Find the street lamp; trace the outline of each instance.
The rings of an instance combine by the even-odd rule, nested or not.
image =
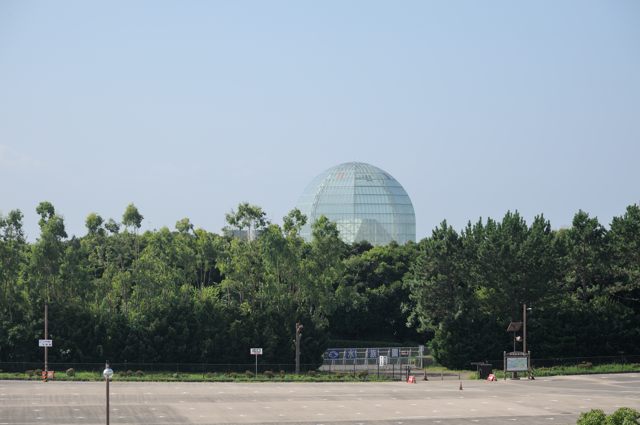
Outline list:
[[[295,352],[296,356],[295,373],[298,374],[300,373],[300,343],[302,335],[303,325],[297,321],[295,331]]]
[[[533,309],[527,307],[526,303],[524,304],[523,305],[523,315],[522,313],[523,319],[523,352],[527,353],[527,311],[531,311]]]
[[[106,383],[106,424],[109,425],[109,381],[110,381],[112,377],[114,372],[113,371],[109,366],[108,360],[105,364],[105,368],[103,372],[103,375],[105,379]]]

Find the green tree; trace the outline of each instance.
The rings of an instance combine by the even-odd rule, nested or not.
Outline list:
[[[255,238],[255,234],[264,228],[269,223],[264,212],[260,207],[246,203],[239,204],[237,211],[232,211],[226,215],[226,220],[230,227],[241,231],[246,231],[247,240],[251,241]]]
[[[567,287],[582,302],[600,294],[605,283],[607,274],[607,233],[604,227],[599,224],[597,218],[590,218],[586,212],[580,210],[574,217],[572,226],[566,233],[567,237],[566,276]]]
[[[64,253],[64,246],[63,239],[67,237],[63,218],[55,213],[55,209],[51,203],[46,201],[40,203],[36,209],[36,211],[40,216],[39,224],[41,233],[36,243],[32,246],[32,250],[29,269],[32,287],[36,299],[45,301],[50,303],[52,299],[61,300],[62,294],[60,284],[59,273],[62,257]]]
[[[613,282],[607,289],[607,293],[626,305],[632,307],[640,316],[640,207],[635,204],[627,207],[625,214],[620,217],[613,217],[609,234],[610,238],[610,248],[613,265]]]

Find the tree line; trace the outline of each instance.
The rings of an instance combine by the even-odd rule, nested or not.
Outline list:
[[[523,302],[532,307],[528,323],[528,345],[534,357],[553,357],[640,354],[640,208],[632,204],[606,228],[582,210],[577,213],[570,228],[554,230],[542,215],[529,224],[517,213],[508,212],[501,220],[478,220],[458,232],[444,221],[420,242],[373,247],[366,242],[344,244],[335,225],[323,216],[313,224],[313,240],[307,243],[298,235],[307,218],[294,208],[279,224],[269,223],[262,208],[245,203],[226,215],[228,225],[220,235],[196,227],[186,218],[177,222],[174,228],[140,232],[144,216],[130,203],[119,222],[91,212],[86,219],[86,235],[68,238],[63,218],[48,201],[38,204],[40,235],[34,243],[26,241],[22,227],[23,215],[18,209],[0,216],[0,361],[38,361],[42,357],[36,341],[43,337],[43,310],[46,302],[49,309],[49,335],[55,341],[48,358],[52,362],[100,362],[107,358],[121,362],[249,363],[249,347],[264,347],[264,362],[294,363],[294,324],[303,322],[302,363],[318,365],[331,340],[361,340],[427,344],[441,365],[468,368],[471,361],[500,358],[502,351],[511,349],[512,340],[505,330],[510,321],[519,321]]]

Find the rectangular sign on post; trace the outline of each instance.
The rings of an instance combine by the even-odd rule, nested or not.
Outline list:
[[[39,347],[52,347],[52,340],[50,339],[40,339],[39,342]]]
[[[250,348],[250,354],[253,355],[262,355],[263,353],[263,349],[261,348]]]
[[[524,372],[528,371],[528,357],[524,356],[506,356],[506,372]]]

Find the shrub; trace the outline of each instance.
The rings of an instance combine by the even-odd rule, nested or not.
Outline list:
[[[312,377],[316,377],[318,374],[319,373],[315,370],[310,370],[307,372],[307,376],[308,375]]]
[[[42,374],[42,369],[35,369],[33,372],[36,377],[40,377]]]
[[[601,409],[593,409],[588,412],[582,413],[578,419],[577,425],[632,425],[639,424],[640,414],[638,411],[627,407],[621,407],[612,414],[607,416]]]
[[[591,369],[593,366],[594,365],[590,362],[582,362],[577,365],[578,368],[583,369]]]
[[[75,370],[74,368],[70,368],[66,370],[66,375],[70,377],[74,377],[75,375]]]
[[[34,375],[34,370],[26,370],[25,373],[27,375]]]
[[[369,374],[369,371],[367,370],[363,370],[357,373],[358,378],[363,379],[361,380],[366,380]]]
[[[175,380],[176,379],[180,377],[179,373],[175,372],[177,373],[173,373],[172,376]]]
[[[280,370],[279,373],[280,377],[283,378],[285,377],[286,373],[284,370]]]
[[[630,408],[626,407],[622,407],[617,410],[606,418],[605,425],[630,425],[639,424],[638,419],[640,419],[640,412]]]
[[[142,370],[138,370],[135,372],[135,376],[140,377],[144,376],[144,372]]]
[[[263,373],[264,375],[264,376],[270,379],[271,379],[275,376],[273,372],[274,371],[268,370],[267,370]]]
[[[592,409],[591,411],[583,413],[578,417],[577,425],[605,425],[606,415],[602,410],[598,409]]]
[[[251,378],[255,375],[254,374],[252,371],[248,370],[245,371],[245,375],[247,378]]]

